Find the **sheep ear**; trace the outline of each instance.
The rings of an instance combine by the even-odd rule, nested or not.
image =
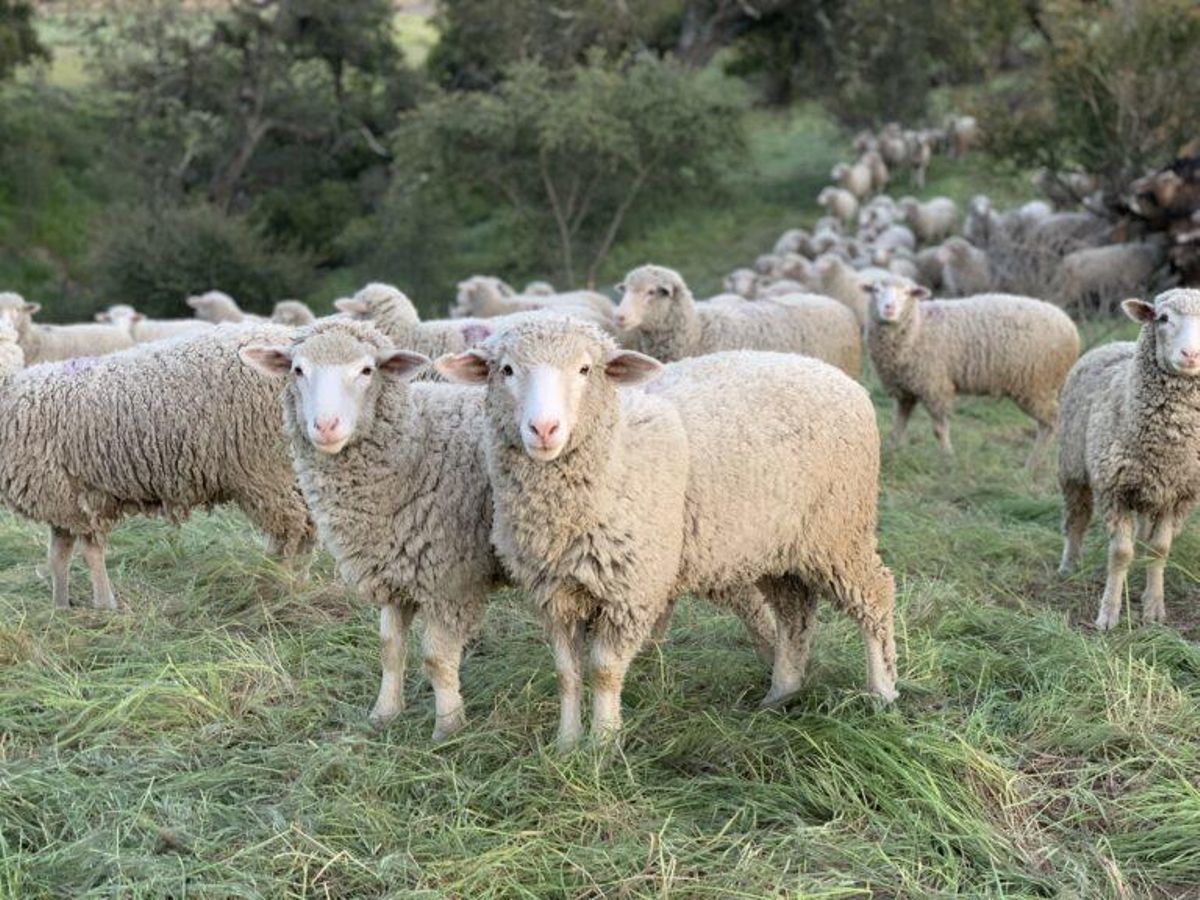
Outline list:
[[[41,304],[33,302],[27,302],[24,307],[24,311],[31,315],[35,315],[41,311]]]
[[[198,310],[207,305],[207,301],[201,296],[188,296],[185,301],[186,305],[195,310]]]
[[[380,369],[399,375],[404,380],[408,380],[414,377],[424,368],[432,362],[429,358],[421,354],[403,350],[397,350],[377,354],[377,363]]]
[[[1148,323],[1155,319],[1156,313],[1154,305],[1140,299],[1133,298],[1122,301],[1121,306],[1126,315],[1132,320],[1139,323]]]
[[[136,322],[142,321],[146,318],[144,314],[139,312],[134,312],[131,316],[131,321]]]
[[[333,304],[335,308],[341,312],[354,315],[367,315],[369,312],[369,307],[364,301],[349,297],[345,297],[336,299]]]
[[[912,297],[918,301],[930,299],[932,295],[930,290],[923,286],[918,285],[911,288],[909,292]]]
[[[447,354],[440,357],[434,362],[434,368],[449,381],[460,384],[482,384],[487,382],[489,371],[489,365],[487,355],[481,350],[473,349],[457,354]]]
[[[243,346],[239,351],[239,356],[244,364],[265,374],[277,377],[285,375],[290,371],[292,364],[292,355],[289,348],[276,345],[252,345]]]
[[[101,323],[109,323],[113,320],[111,316],[108,312],[96,312],[94,316],[95,321]]]
[[[664,368],[662,363],[646,355],[632,351],[616,351],[607,357],[605,363],[605,374],[618,385],[635,385],[644,383],[658,376]]]

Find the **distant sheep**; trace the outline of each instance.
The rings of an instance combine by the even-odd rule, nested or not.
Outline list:
[[[856,219],[859,206],[858,200],[853,193],[839,187],[826,187],[818,194],[817,203],[830,215],[845,225],[852,224]]]
[[[299,300],[290,299],[277,302],[274,306],[270,321],[292,327],[300,327],[311,324],[316,320],[316,316],[308,305]]]
[[[950,296],[962,297],[987,293],[992,287],[992,279],[988,254],[983,250],[973,246],[962,237],[952,237],[944,242],[939,251],[939,260],[942,264],[942,279],[945,291]]]
[[[939,196],[923,203],[912,197],[905,197],[900,200],[898,204],[907,222],[922,245],[939,242],[952,233],[957,226],[959,215],[957,205],[949,198]]]
[[[834,166],[831,172],[831,178],[836,185],[850,193],[860,200],[870,195],[873,188],[872,169],[867,165],[860,162],[852,164],[840,163]]]
[[[100,356],[133,347],[135,342],[128,329],[111,324],[91,323],[67,325],[47,325],[34,322],[33,318],[41,309],[40,304],[27,302],[18,293],[0,292],[0,321],[5,321],[16,331],[26,365],[85,357]]]
[[[1163,244],[1156,242],[1144,242],[1112,245],[1078,250],[1064,257],[1059,266],[1051,292],[1058,303],[1067,308],[1107,310],[1120,299],[1145,290],[1165,257]]]
[[[195,319],[151,319],[136,311],[132,306],[125,304],[117,304],[95,314],[96,321],[103,324],[114,325],[125,330],[135,343],[144,343],[172,338],[184,334],[192,334],[212,327],[211,323]]]
[[[263,321],[262,317],[244,312],[230,295],[218,290],[211,290],[201,294],[188,297],[185,302],[193,310],[196,317],[214,324],[226,323],[259,322]]]

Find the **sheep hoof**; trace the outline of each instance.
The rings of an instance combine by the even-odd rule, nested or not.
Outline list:
[[[103,610],[114,611],[119,608],[114,595],[110,593],[109,594],[94,597],[92,604],[93,608]]]
[[[1165,622],[1166,617],[1165,612],[1165,608],[1147,605],[1143,610],[1142,620],[1144,624],[1160,624]]]
[[[1095,628],[1100,631],[1107,631],[1112,629],[1117,623],[1117,617],[1109,617],[1102,611],[1095,621]]]
[[[890,704],[899,698],[899,693],[894,685],[887,685],[873,688],[871,693],[880,701],[884,704]]]
[[[372,728],[376,730],[382,730],[392,723],[400,713],[401,709],[381,709],[378,705],[368,714],[368,721]]]
[[[800,689],[796,688],[788,691],[783,691],[777,692],[772,690],[767,693],[760,702],[759,707],[765,709],[783,709],[800,694]]]
[[[440,742],[445,740],[461,730],[466,725],[467,719],[464,711],[460,709],[452,713],[438,718],[432,737],[433,742]]]

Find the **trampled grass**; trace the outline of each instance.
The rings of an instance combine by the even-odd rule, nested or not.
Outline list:
[[[625,695],[627,726],[621,751],[609,759],[588,750],[563,759],[554,753],[555,679],[538,624],[518,593],[499,594],[463,669],[471,726],[445,745],[432,745],[429,687],[420,671],[410,674],[407,711],[384,733],[370,730],[365,715],[378,683],[374,613],[337,583],[325,556],[302,582],[264,557],[249,526],[233,512],[197,516],[178,530],[153,521],[132,521],[115,535],[110,562],[123,611],[53,613],[42,576],[42,530],[0,516],[0,896],[274,897],[279,896],[913,896],[1184,896],[1200,891],[1199,651],[1196,645],[1200,541],[1188,530],[1177,543],[1167,577],[1169,627],[1129,625],[1103,637],[1088,627],[1102,579],[1103,538],[1095,526],[1081,574],[1065,581],[1056,576],[1058,501],[1050,471],[1030,479],[1020,467],[1033,429],[1008,403],[969,399],[953,420],[957,461],[941,460],[919,413],[910,445],[885,457],[880,540],[899,583],[900,701],[882,710],[861,693],[864,671],[860,641],[848,623],[826,608],[807,688],[785,713],[758,710],[768,678],[736,621],[697,603],[682,604],[665,645],[638,658]],[[87,581],[80,569],[74,589],[82,604]],[[891,416],[879,396],[882,427]]]

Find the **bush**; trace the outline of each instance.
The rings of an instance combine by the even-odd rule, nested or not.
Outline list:
[[[103,302],[129,302],[150,315],[190,315],[183,302],[186,296],[214,288],[228,292],[247,310],[267,312],[276,300],[303,294],[312,281],[313,267],[305,255],[273,246],[258,229],[244,219],[225,215],[209,205],[182,208],[152,209],[137,207],[114,213],[98,236],[93,266],[95,290]]]

